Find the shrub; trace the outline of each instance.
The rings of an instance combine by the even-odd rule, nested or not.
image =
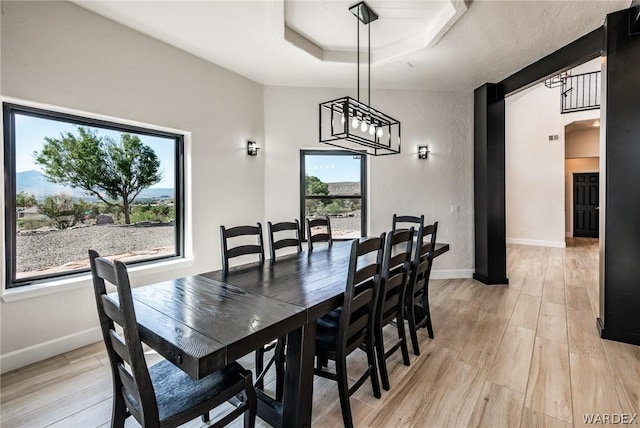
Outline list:
[[[51,227],[51,220],[45,215],[39,214],[25,218],[19,219],[16,222],[17,228],[20,230],[34,230],[43,227]]]

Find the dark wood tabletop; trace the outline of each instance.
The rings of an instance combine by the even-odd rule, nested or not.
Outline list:
[[[277,402],[262,394],[258,409],[260,417],[273,426],[299,427],[310,426],[313,388],[313,367],[315,347],[315,320],[326,313],[342,304],[346,282],[351,242],[347,241],[283,257],[274,262],[268,261],[263,264],[248,264],[232,269],[227,273],[216,271],[132,289],[134,304],[143,341],[194,378],[202,378],[276,338],[287,335],[286,369],[283,402]],[[437,243],[434,254],[435,258],[449,250],[449,245]]]

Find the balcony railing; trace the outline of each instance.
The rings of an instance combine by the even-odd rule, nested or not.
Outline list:
[[[601,71],[597,71],[576,75],[565,75],[562,81],[561,104],[561,113],[567,113],[586,110],[599,109],[600,105]]]

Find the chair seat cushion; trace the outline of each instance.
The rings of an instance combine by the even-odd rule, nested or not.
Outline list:
[[[317,330],[316,333],[316,348],[323,350],[331,350],[336,348],[336,343],[338,331],[339,321],[342,311],[342,306],[326,314],[316,321]]]
[[[166,359],[148,368],[156,396],[160,422],[179,414],[215,397],[238,382],[245,382],[241,374],[246,370],[239,364],[234,362],[201,380],[195,380]],[[131,395],[127,394],[130,401],[139,409],[139,404]]]

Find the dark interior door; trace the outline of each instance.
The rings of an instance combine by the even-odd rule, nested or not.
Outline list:
[[[599,237],[599,173],[574,173],[573,186],[573,195],[574,229],[573,233],[574,237]]]

